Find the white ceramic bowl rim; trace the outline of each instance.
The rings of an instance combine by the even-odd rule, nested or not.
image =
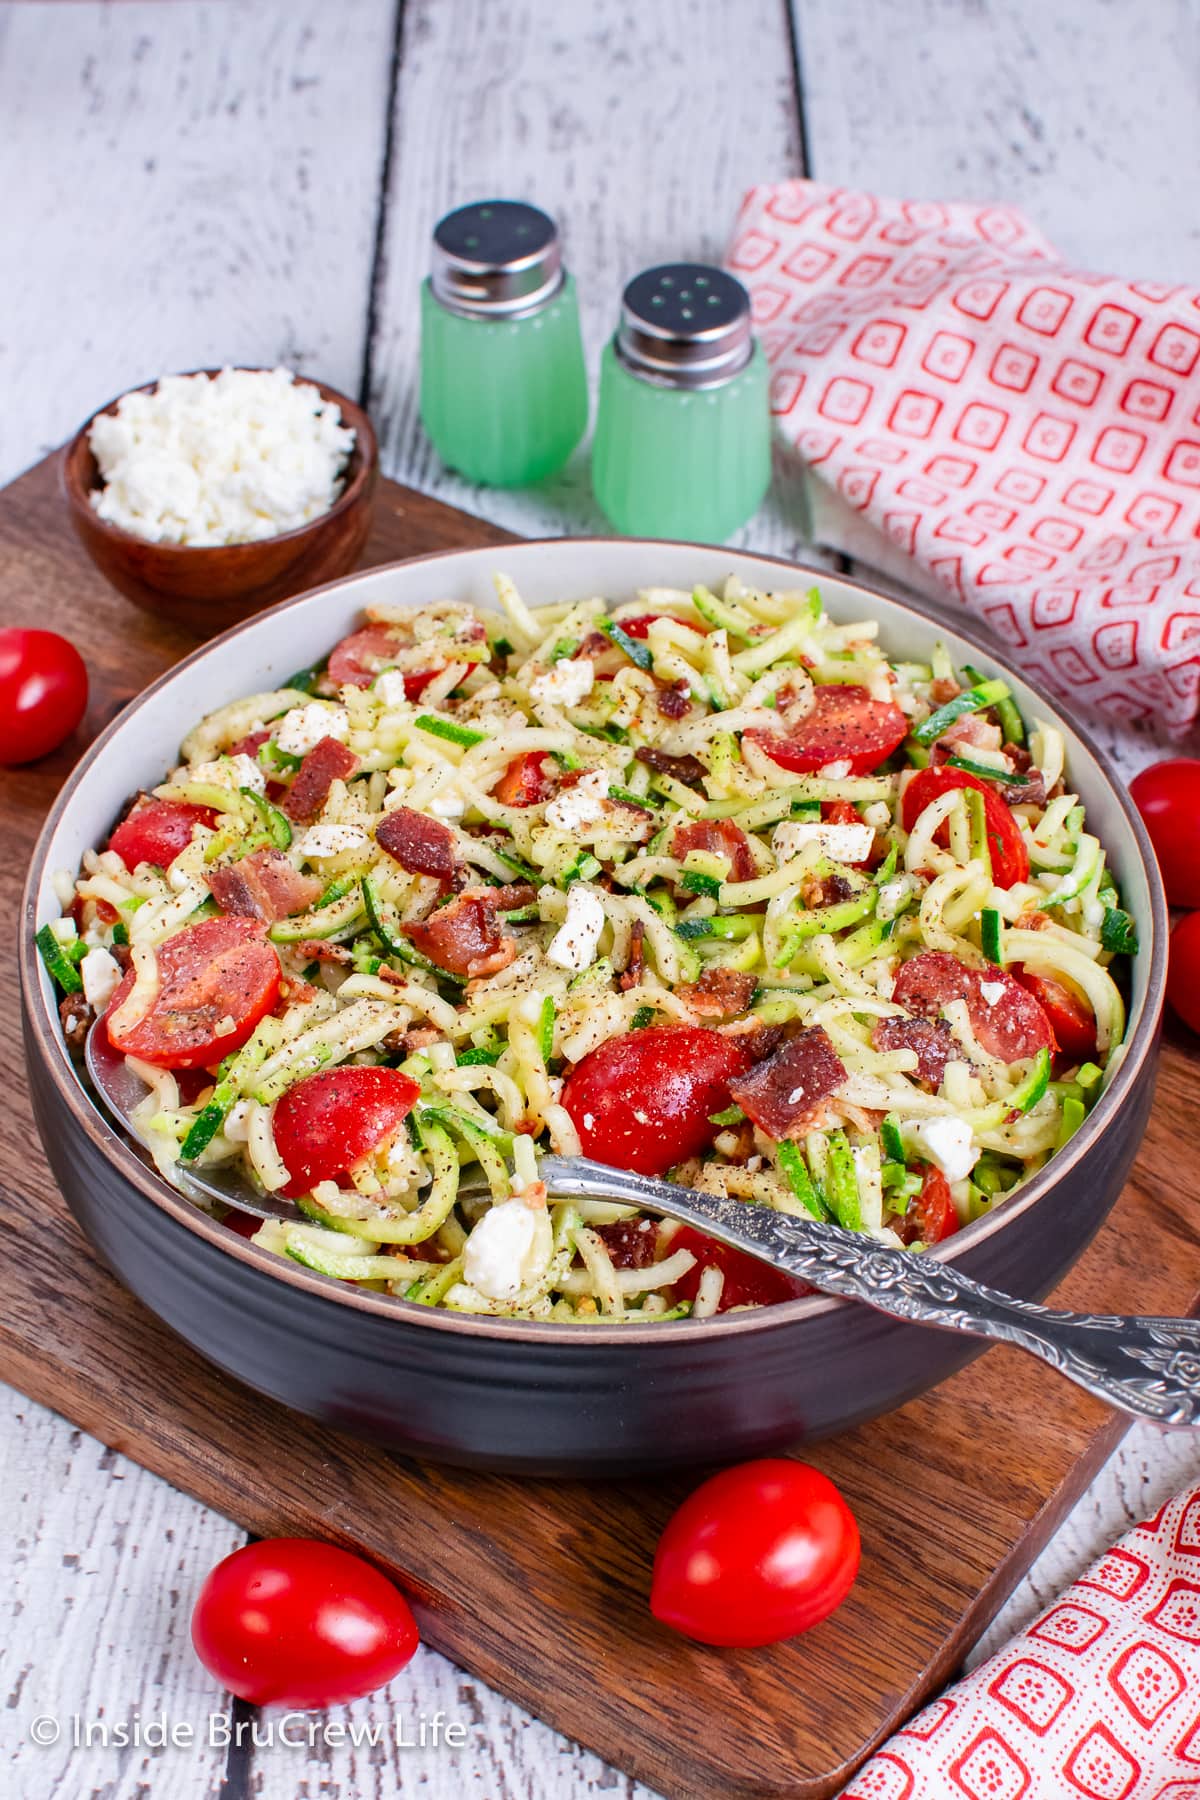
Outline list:
[[[617,605],[647,586],[718,586],[730,574],[759,587],[821,587],[823,602],[834,619],[877,618],[886,650],[926,661],[934,642],[945,642],[956,662],[973,661],[1003,674],[1026,718],[1051,718],[1067,735],[1067,765],[1085,777],[1076,783],[1093,828],[1106,845],[1127,907],[1137,921],[1142,948],[1133,963],[1132,1000],[1123,1061],[1073,1140],[1007,1204],[965,1227],[928,1255],[951,1261],[1040,1202],[1092,1146],[1128,1096],[1155,1041],[1161,1011],[1168,926],[1164,894],[1148,837],[1128,794],[1087,732],[973,629],[820,568],[735,550],[661,540],[555,538],[434,553],[347,576],[256,615],[196,650],[157,679],[107,727],[73,770],[48,817],[32,858],[24,897],[21,965],[23,997],[43,1040],[54,1044],[51,1070],[60,1096],[135,1189],[210,1243],[320,1297],[437,1329],[530,1341],[577,1341],[580,1330],[621,1341],[696,1330],[752,1333],[849,1303],[819,1295],[705,1321],[684,1320],[645,1326],[576,1325],[450,1313],[355,1289],[262,1250],[204,1214],[147,1165],[93,1104],[66,1050],[52,990],[32,943],[37,927],[61,912],[51,881],[55,870],[76,870],[83,851],[102,840],[137,787],[155,785],[177,760],[180,736],[205,713],[238,696],[279,685],[289,672],[320,660],[355,623],[367,603],[421,605],[448,598],[494,608],[493,575],[503,569],[533,605],[600,595]]]

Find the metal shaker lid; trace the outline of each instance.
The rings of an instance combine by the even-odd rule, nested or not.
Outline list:
[[[468,204],[444,216],[434,229],[431,283],[435,297],[451,310],[471,316],[513,318],[536,311],[556,295],[564,281],[558,232],[554,221],[539,209],[526,203],[504,200],[485,200]]]
[[[617,355],[636,375],[672,387],[699,388],[720,385],[743,370],[753,354],[750,298],[741,282],[719,267],[695,263],[675,263],[649,268],[632,279],[624,291],[621,316],[614,342]]]

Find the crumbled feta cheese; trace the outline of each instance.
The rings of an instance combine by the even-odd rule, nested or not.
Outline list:
[[[248,1142],[253,1102],[244,1098],[236,1101],[230,1108],[225,1118],[222,1128],[223,1134],[229,1142],[242,1143]]]
[[[385,708],[391,708],[404,703],[407,698],[404,673],[397,669],[389,669],[382,672],[375,680],[372,691],[375,696]]]
[[[821,852],[837,862],[850,863],[865,861],[870,855],[874,844],[874,829],[868,824],[841,824],[787,820],[777,825],[773,834],[772,846],[778,860],[782,862],[798,856],[807,846],[815,844]]]
[[[595,959],[599,940],[605,925],[605,912],[598,894],[580,882],[568,889],[566,918],[545,951],[548,961],[564,969],[580,972],[590,967]]]
[[[363,827],[351,824],[318,824],[309,828],[300,840],[299,848],[303,856],[310,859],[337,856],[349,851],[364,851],[369,848],[370,840],[368,833]]]
[[[573,786],[561,792],[547,807],[545,816],[548,824],[561,831],[571,832],[596,822],[604,816],[604,802],[607,797],[609,784],[608,772],[602,768],[591,771]]]
[[[274,729],[274,740],[278,748],[289,755],[304,757],[323,737],[332,737],[343,743],[347,741],[349,734],[349,716],[344,708],[313,702],[304,706],[291,709]]]
[[[936,1116],[915,1121],[904,1122],[902,1128],[910,1140],[914,1142],[951,1182],[962,1180],[970,1174],[981,1151],[973,1145],[971,1128],[964,1119],[946,1116]]]
[[[265,775],[257,761],[242,752],[234,756],[225,756],[214,761],[184,768],[180,774],[183,780],[229,788],[235,790],[246,786],[259,794],[265,790]]]
[[[583,1124],[586,1131],[593,1131],[595,1124],[595,1119],[594,1114],[588,1112],[583,1115]]]
[[[518,1197],[491,1206],[470,1232],[464,1251],[464,1275],[467,1282],[486,1297],[498,1300],[512,1299],[540,1274],[546,1263],[546,1236],[539,1228],[539,1221],[546,1216]]]
[[[980,992],[988,1007],[994,1007],[1004,996],[1006,989],[1006,983],[999,981],[985,981],[980,983]]]
[[[271,371],[224,369],[213,379],[204,375],[164,377],[154,390],[126,393],[114,412],[97,415],[88,438],[104,483],[91,497],[99,517],[149,541],[209,546],[261,540],[301,526],[332,508],[342,489],[341,474],[354,446],[355,432],[342,424],[337,404],[323,400],[317,389],[279,368]]]
[[[863,809],[863,819],[876,830],[886,830],[891,822],[891,810],[887,802],[882,800],[869,803]]]
[[[819,773],[822,777],[830,779],[843,779],[851,774],[853,765],[850,759],[838,759],[820,767]]]
[[[460,795],[453,793],[439,793],[434,794],[430,800],[428,808],[430,813],[444,821],[454,822],[462,818],[465,811],[465,802]]]
[[[123,977],[121,966],[106,948],[93,948],[84,955],[79,965],[85,1000],[98,1012],[105,1008]]]
[[[586,658],[564,658],[544,674],[537,677],[531,685],[530,692],[534,700],[568,707],[578,705],[590,692],[594,684],[595,674],[593,662]]]

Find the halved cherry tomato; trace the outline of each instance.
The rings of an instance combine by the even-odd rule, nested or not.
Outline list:
[[[922,1188],[915,1198],[909,1217],[914,1217],[921,1241],[930,1245],[939,1243],[960,1229],[960,1220],[952,1199],[949,1183],[944,1173],[933,1165],[927,1165],[924,1170]]]
[[[121,1022],[119,1015],[135,984],[135,970],[131,967],[115,991],[105,1015],[109,1038],[115,1049],[159,1067],[184,1069],[209,1066],[244,1044],[261,1018],[272,1009],[279,995],[281,976],[279,959],[260,921],[237,917],[217,917],[185,928],[154,948],[160,986],[147,1011],[134,1023]]]
[[[684,1225],[670,1238],[668,1255],[685,1248],[697,1258],[693,1268],[672,1285],[675,1301],[694,1301],[704,1269],[713,1266],[720,1268],[725,1278],[716,1312],[723,1313],[736,1306],[772,1304],[800,1297],[813,1291],[810,1285],[792,1278],[747,1253],[723,1245],[692,1227]]]
[[[272,736],[269,728],[264,728],[247,734],[231,745],[228,753],[231,757],[242,753],[255,760],[258,750]]]
[[[830,1615],[843,1601],[858,1573],[861,1542],[854,1517],[836,1486],[817,1469],[785,1458],[765,1458],[730,1468],[705,1481],[680,1505],[663,1532],[655,1558],[650,1603],[655,1618],[687,1636],[711,1646],[759,1647],[802,1633]]]
[[[334,1545],[296,1538],[274,1538],[245,1545],[220,1562],[205,1580],[192,1615],[192,1643],[203,1666],[225,1688],[252,1704],[304,1709],[344,1705],[387,1683],[410,1662],[420,1639],[407,1600],[389,1580],[366,1561]]]
[[[902,964],[897,975],[892,996],[896,1003],[918,1016],[936,1020],[951,1000],[965,999],[973,1032],[985,1052],[1009,1063],[1033,1057],[1043,1047],[1055,1050],[1056,1042],[1051,1022],[1032,994],[1005,969],[969,967],[948,951],[922,951]]]
[[[643,641],[647,639],[650,627],[661,619],[669,619],[677,623],[686,624],[690,630],[703,631],[703,627],[690,621],[685,621],[670,614],[647,613],[615,622],[626,635],[637,640]]]
[[[1168,954],[1167,999],[1172,1008],[1193,1031],[1200,1033],[1200,913],[1191,913],[1180,920],[1171,933]]]
[[[724,857],[730,865],[729,881],[736,882],[754,879],[757,870],[746,833],[730,819],[694,820],[680,825],[675,829],[671,841],[671,855],[681,862],[692,849]]]
[[[150,800],[128,815],[114,830],[107,847],[118,855],[130,871],[143,862],[166,869],[191,842],[193,827],[199,823],[210,827],[216,823],[218,814],[209,807],[174,801]]]
[[[902,800],[902,824],[910,832],[919,815],[931,802],[951,790],[969,788],[982,793],[984,800],[985,826],[995,884],[1005,889],[1030,877],[1030,861],[1015,818],[1009,806],[990,784],[962,770],[945,767],[928,767],[915,775],[905,788]]]
[[[830,683],[815,687],[813,709],[784,735],[753,729],[744,733],[781,767],[798,772],[815,772],[831,762],[849,761],[851,774],[868,774],[896,750],[909,731],[907,717],[891,702],[874,700],[863,686]]]
[[[1144,821],[1158,860],[1169,902],[1177,907],[1200,907],[1200,759],[1182,757],[1165,760],[1140,771],[1130,783],[1130,793]]]
[[[1012,974],[1034,998],[1050,1022],[1061,1058],[1069,1065],[1076,1065],[1095,1059],[1097,1052],[1097,1032],[1094,1011],[1088,1004],[1055,979],[1038,975],[1018,966],[1013,968]]]
[[[273,1128],[276,1146],[291,1178],[281,1192],[290,1197],[308,1194],[319,1181],[342,1181],[355,1166],[394,1137],[419,1095],[419,1084],[397,1070],[385,1067],[346,1066],[313,1074],[285,1092],[274,1109]]]
[[[85,665],[75,646],[59,634],[44,630],[12,627],[0,631],[0,765],[21,765],[48,755],[74,731],[86,711],[89,682]]]
[[[662,1174],[679,1162],[709,1147],[718,1130],[709,1116],[730,1106],[728,1082],[749,1067],[752,1059],[743,1039],[724,1036],[707,1028],[684,1026],[651,1027],[609,1040],[577,1064],[566,1081],[561,1098],[579,1133],[584,1154],[607,1164],[649,1174]]]
[[[382,623],[371,623],[339,641],[331,653],[327,666],[328,679],[338,687],[346,685],[370,687],[380,673],[410,641],[403,633]],[[405,695],[410,702],[418,700],[425,688],[441,669],[406,672],[404,676]],[[478,664],[470,662],[467,669],[468,675]]]
[[[540,804],[553,796],[558,785],[554,778],[555,763],[549,753],[533,751],[522,754],[512,761],[494,790],[495,798],[505,805],[524,807]]]

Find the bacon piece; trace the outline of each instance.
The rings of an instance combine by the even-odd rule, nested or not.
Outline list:
[[[309,824],[315,819],[325,802],[335,779],[349,779],[358,769],[360,759],[336,738],[324,736],[305,757],[281,803],[283,812],[296,823]]]
[[[456,868],[455,841],[452,832],[444,823],[406,807],[399,807],[384,814],[376,830],[377,844],[407,872],[447,880],[453,879]]]
[[[77,1052],[83,1050],[89,1030],[96,1015],[93,1009],[81,993],[74,993],[63,996],[59,1003],[59,1015],[65,1039],[69,1047]]]
[[[950,678],[939,677],[933,680],[930,685],[930,697],[936,706],[944,705],[959,695],[962,690],[958,682]]]
[[[643,763],[655,772],[665,774],[688,785],[697,785],[702,783],[706,772],[704,764],[692,754],[674,755],[650,746],[640,746],[635,751],[635,759]]]
[[[628,991],[641,983],[644,967],[644,942],[646,929],[644,920],[636,917],[631,924],[629,957],[626,967],[619,977],[618,986],[623,991]]]
[[[223,912],[257,919],[270,923],[306,910],[315,904],[324,888],[321,879],[298,872],[281,851],[275,848],[262,848],[232,864],[213,868],[207,878],[212,895]]]
[[[671,839],[671,854],[680,861],[693,849],[723,857],[730,863],[730,881],[737,882],[754,879],[757,870],[745,831],[726,819],[716,820],[697,820],[678,826]]]
[[[730,1095],[754,1123],[776,1142],[796,1133],[818,1106],[844,1083],[848,1074],[823,1027],[808,1028],[789,1040],[769,1058],[729,1084]]]
[[[296,946],[297,953],[303,957],[306,963],[315,961],[349,965],[353,963],[353,954],[346,946],[319,939],[299,941]],[[391,972],[384,967],[378,972],[385,976]]]
[[[642,1218],[624,1220],[592,1227],[603,1242],[614,1267],[618,1269],[645,1268],[655,1261],[659,1226],[656,1220]]]
[[[515,889],[467,889],[446,905],[435,910],[425,921],[403,927],[405,933],[418,951],[438,966],[454,974],[476,979],[496,973],[516,957],[515,939],[501,933],[496,916]]]
[[[671,719],[680,719],[689,711],[691,703],[689,684],[684,680],[680,680],[670,684],[658,683],[656,697],[657,710],[661,716]]]
[[[243,754],[254,760],[257,756],[258,749],[270,738],[271,733],[269,728],[263,728],[244,736],[231,745],[228,752],[230,756]]]
[[[941,1085],[947,1063],[952,1060],[962,1060],[962,1054],[947,1024],[943,1020],[891,1016],[878,1019],[871,1039],[875,1048],[882,1051],[913,1049],[917,1055],[916,1078],[935,1088]]]
[[[711,965],[703,971],[697,983],[680,986],[676,991],[679,998],[703,1017],[732,1018],[746,1012],[758,984],[755,976],[747,972]]]

